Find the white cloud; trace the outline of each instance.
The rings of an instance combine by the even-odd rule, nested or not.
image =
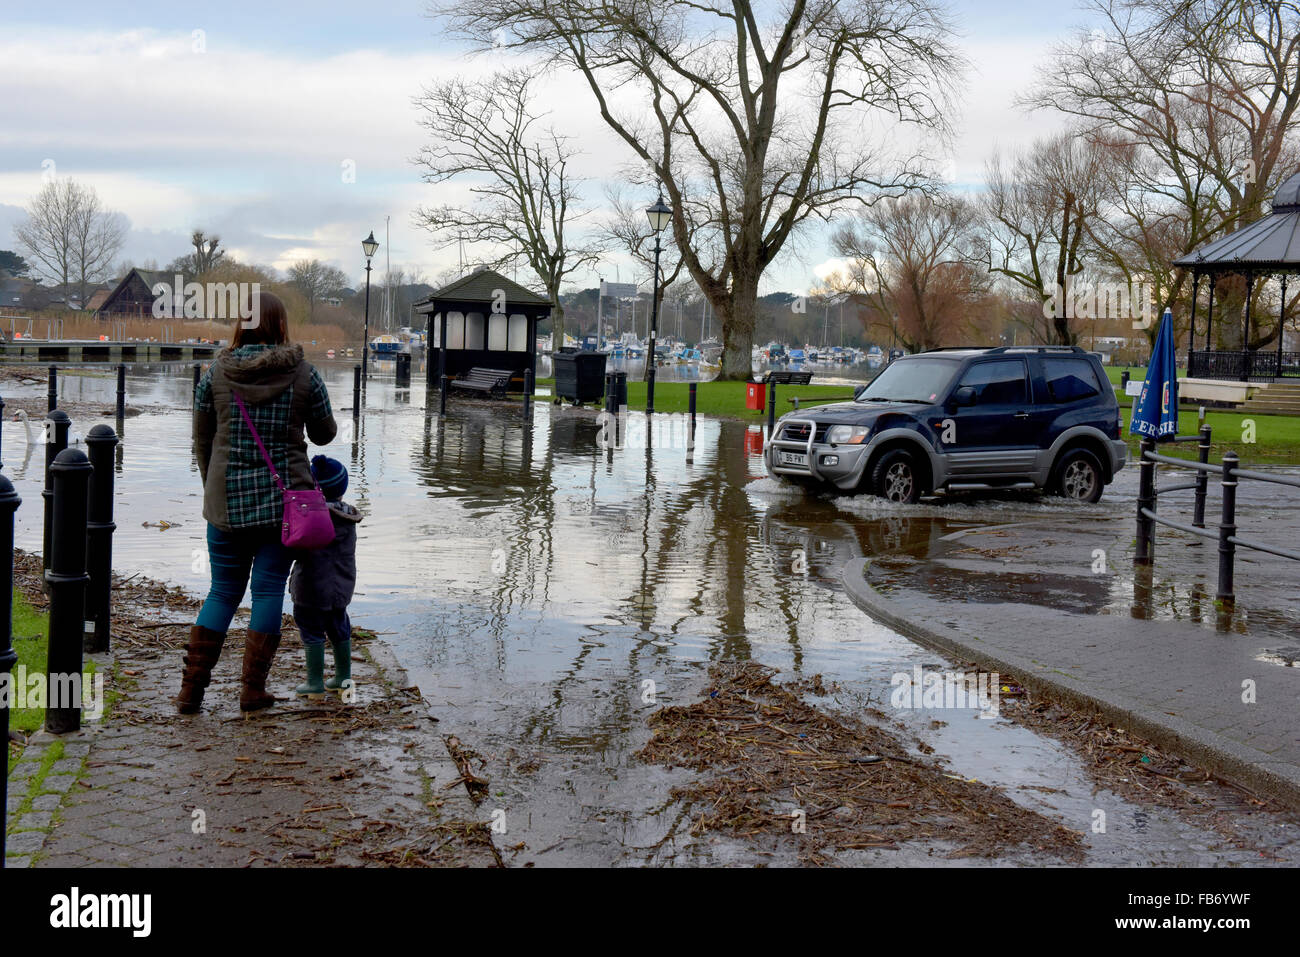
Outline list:
[[[434,252],[410,218],[416,206],[464,193],[465,185],[425,186],[411,162],[424,139],[411,98],[434,79],[491,71],[496,61],[437,44],[418,54],[366,49],[323,55],[244,48],[213,28],[204,37],[206,52],[195,52],[191,32],[148,29],[101,32],[16,26],[0,34],[0,89],[6,90],[6,118],[0,136],[0,246],[12,245],[10,206],[23,207],[40,185],[41,161],[52,158],[59,172],[93,184],[107,205],[126,213],[132,224],[127,256],[164,262],[186,251],[191,227],[219,231],[233,252],[281,268],[306,255],[330,261],[356,279],[364,266],[358,242],[372,228],[382,238],[385,214],[390,216],[393,265],[417,264],[431,276],[457,263],[457,249]],[[976,69],[969,79],[951,173],[958,183],[974,187],[982,177],[983,161],[994,147],[1020,144],[1045,131],[1010,102],[1029,83],[1047,42],[993,37],[961,43]],[[570,72],[549,77],[538,98],[555,112],[552,119],[586,155],[575,163],[577,173],[598,180],[616,176],[631,154],[600,121],[585,82]],[[804,287],[830,260],[825,234],[810,233],[800,255],[787,255],[769,271],[764,286],[769,289]],[[628,260],[613,255],[603,272],[631,272]],[[589,202],[603,203],[599,181],[589,186]],[[344,182],[343,162],[355,163],[355,183]]]

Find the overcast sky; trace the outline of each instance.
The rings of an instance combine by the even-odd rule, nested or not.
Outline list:
[[[11,231],[48,170],[93,185],[106,205],[125,214],[131,225],[123,259],[165,263],[187,251],[189,231],[196,226],[218,233],[238,259],[284,267],[298,258],[319,257],[358,279],[364,266],[359,242],[372,228],[382,243],[388,216],[393,267],[419,267],[430,279],[458,262],[456,250],[436,251],[410,219],[416,205],[441,201],[448,187],[422,184],[411,161],[422,140],[411,98],[433,79],[491,70],[490,59],[469,59],[424,16],[425,0],[273,2],[246,0],[211,2],[76,0],[23,4],[7,0],[0,7],[0,88],[5,94],[0,129],[0,248],[18,248]],[[1057,127],[1055,116],[1026,116],[1012,105],[1015,94],[1028,86],[1053,41],[1070,35],[1084,18],[1071,1],[1047,0],[1029,4],[1001,0],[969,0],[952,4],[963,50],[971,63],[948,173],[962,188],[977,188],[985,159],[994,148],[1013,148]],[[583,172],[597,178],[610,176],[627,154],[595,115],[589,91],[571,78],[549,82],[540,101],[584,149]],[[805,290],[832,257],[823,234],[812,234],[768,273],[764,290]],[[614,257],[599,268],[605,279],[629,279],[630,265]],[[587,188],[593,204],[603,199],[598,183]],[[356,182],[344,182],[348,163],[354,164]]]

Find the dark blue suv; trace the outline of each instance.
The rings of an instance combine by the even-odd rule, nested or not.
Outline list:
[[[857,394],[855,400],[792,412],[780,418],[764,452],[770,474],[807,483],[830,485],[847,492],[867,491],[896,502],[909,503],[931,492],[985,489],[1041,489],[1083,502],[1096,502],[1128,457],[1118,402],[1099,359],[1078,347],[1031,346],[941,349],[897,359]]]

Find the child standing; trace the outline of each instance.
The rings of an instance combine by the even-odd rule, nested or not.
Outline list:
[[[353,595],[356,576],[356,527],[362,516],[354,507],[342,501],[348,482],[348,472],[341,462],[319,454],[311,460],[311,470],[329,506],[336,535],[330,544],[320,549],[298,553],[289,581],[289,590],[293,605],[293,614],[303,642],[306,656],[307,680],[294,691],[299,697],[320,697],[328,690],[339,690],[351,686],[351,625],[347,610]],[[327,638],[332,646],[335,669],[334,677],[324,682],[324,646]]]

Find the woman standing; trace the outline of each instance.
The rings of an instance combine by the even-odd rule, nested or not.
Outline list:
[[[196,388],[193,434],[195,450],[204,488],[203,514],[206,521],[212,585],[191,634],[184,661],[182,687],[175,703],[182,714],[197,713],[232,619],[251,579],[251,617],[244,650],[240,707],[245,713],[271,706],[276,699],[264,687],[279,642],[284,592],[294,553],[281,544],[282,496],[233,396],[237,393],[287,489],[313,488],[305,438],[317,445],[327,444],[337,434],[327,391],[319,373],[305,360],[301,345],[289,344],[285,306],[278,297],[263,292],[253,318],[236,322],[230,347],[221,351]]]

